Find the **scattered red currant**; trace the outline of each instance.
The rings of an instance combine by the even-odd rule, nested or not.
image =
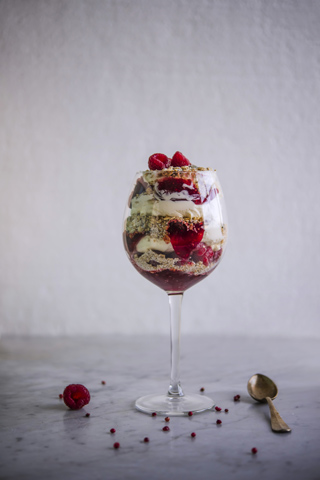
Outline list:
[[[119,442],[115,442],[113,446],[115,448],[113,449],[118,449],[120,447],[120,443]]]
[[[217,425],[221,425],[222,423],[223,422],[219,419],[217,419],[216,423]]]
[[[164,426],[162,430],[165,431],[170,431],[170,430],[169,426]]]
[[[147,437],[145,437],[143,441],[146,443],[148,443],[149,442],[149,438]]]
[[[170,417],[165,417],[165,421],[168,422],[170,421]]]
[[[90,417],[90,413],[86,413],[85,416],[86,417]]]
[[[200,392],[204,392],[205,390],[204,386],[203,388],[202,386],[200,389]]]
[[[216,405],[215,410],[218,412],[222,411],[221,410],[221,408],[217,406]]]
[[[59,394],[59,399],[63,399],[63,394]]]
[[[80,409],[86,405],[90,402],[90,394],[86,387],[80,384],[71,384],[66,387],[63,393],[63,398],[64,402],[70,409],[75,410]]]
[[[188,414],[188,416],[191,416],[189,417],[193,416],[193,412],[191,411],[189,411]]]
[[[235,395],[234,398],[235,403],[236,402],[240,400],[241,396],[240,398],[240,395]]]
[[[158,413],[154,412],[152,413],[152,417],[154,417],[158,415],[156,414]]]
[[[102,385],[106,385],[106,383],[103,379],[101,382]]]
[[[196,437],[196,433],[194,432],[192,432],[191,435],[192,438],[195,438]]]
[[[257,448],[253,447],[251,450],[252,454],[256,454],[258,452]]]
[[[111,435],[112,434],[116,433],[116,429],[115,428],[111,428],[110,431]]]
[[[228,414],[229,410],[227,408],[224,410],[226,414],[227,412]]]

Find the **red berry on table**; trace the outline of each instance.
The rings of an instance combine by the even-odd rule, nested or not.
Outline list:
[[[59,399],[63,399],[63,394],[59,394]]]
[[[164,154],[159,153],[155,153],[149,157],[148,164],[150,170],[161,170],[169,167],[171,163],[171,160]]]
[[[196,437],[196,433],[194,432],[192,432],[191,435],[192,438],[195,438]]]
[[[179,167],[186,166],[190,165],[191,163],[181,152],[177,151],[173,156],[171,162],[171,166],[175,167]]]
[[[80,384],[69,384],[65,389],[63,393],[63,398],[64,402],[70,409],[75,410],[81,409],[83,406],[87,405],[90,401],[90,394],[87,388]]]
[[[221,425],[222,423],[222,422],[219,418],[216,422],[217,425]]]
[[[149,438],[147,437],[145,437],[144,440],[145,443],[148,443],[149,442]]]
[[[165,417],[165,421],[168,422],[170,421],[170,417]]]
[[[169,426],[164,426],[162,430],[165,431],[170,431],[170,430]]]
[[[154,412],[152,414],[153,417],[157,416],[157,414],[158,413]]]
[[[86,413],[85,416],[85,417],[89,418],[87,417],[90,417],[90,413]]]
[[[240,400],[241,396],[240,398],[240,395],[235,395],[234,398],[235,403],[236,402]]]
[[[217,406],[215,408],[216,411],[220,412],[221,410],[221,408]]]
[[[115,428],[111,428],[110,431],[111,434],[117,433],[116,432]]]
[[[106,385],[106,383],[103,379],[101,382],[102,385]]]
[[[119,442],[115,442],[113,446],[115,448],[113,449],[118,449],[120,447],[120,443]]]
[[[193,412],[191,411],[189,411],[188,414],[188,416],[193,416]]]
[[[228,414],[229,410],[227,408],[224,410],[226,414],[227,412]]]
[[[256,454],[258,452],[257,448],[253,447],[251,450],[252,454]]]
[[[204,392],[205,390],[204,386],[203,388],[202,386],[200,389],[200,392]]]

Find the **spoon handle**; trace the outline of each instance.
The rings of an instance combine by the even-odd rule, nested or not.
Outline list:
[[[286,423],[285,423],[276,409],[270,397],[266,397],[266,400],[269,406],[271,417],[271,427],[274,432],[280,433],[291,432],[291,430]]]

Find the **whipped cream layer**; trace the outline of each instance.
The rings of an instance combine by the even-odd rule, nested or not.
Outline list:
[[[160,200],[155,198],[153,194],[143,194],[132,199],[131,211],[131,215],[142,215],[165,216],[179,218],[186,218],[193,219],[202,218],[208,223],[213,222],[218,225],[223,225],[223,217],[219,202],[216,198],[201,205],[197,205],[191,200],[179,200],[175,201],[171,200]]]
[[[202,205],[197,205],[191,200],[178,201],[166,200],[159,200],[155,198],[153,194],[144,194],[136,197],[132,199],[131,214],[133,215],[138,214],[142,215],[165,216],[180,218],[186,217],[191,219],[193,218],[202,217]]]
[[[151,249],[165,253],[173,252],[174,250],[172,246],[171,242],[167,242],[161,239],[157,238],[153,238],[149,236],[144,236],[138,243],[136,247],[137,252],[142,253],[144,253]]]

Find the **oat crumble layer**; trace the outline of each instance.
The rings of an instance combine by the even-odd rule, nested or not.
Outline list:
[[[215,265],[206,266],[200,261],[196,263],[192,262],[188,262],[182,263],[179,258],[167,258],[164,254],[156,253],[150,250],[141,255],[135,254],[133,257],[134,263],[143,270],[151,272],[157,272],[165,270],[172,270],[186,273],[195,275],[199,275],[210,272]]]
[[[134,214],[127,218],[126,225],[126,230],[128,234],[143,233],[149,235],[153,238],[163,238],[167,236],[167,229],[169,221],[175,220],[174,217],[168,216],[160,216],[146,215]],[[202,217],[190,219],[188,218],[184,218],[183,221],[189,225],[197,224],[204,221]],[[180,218],[176,220],[180,221]]]

